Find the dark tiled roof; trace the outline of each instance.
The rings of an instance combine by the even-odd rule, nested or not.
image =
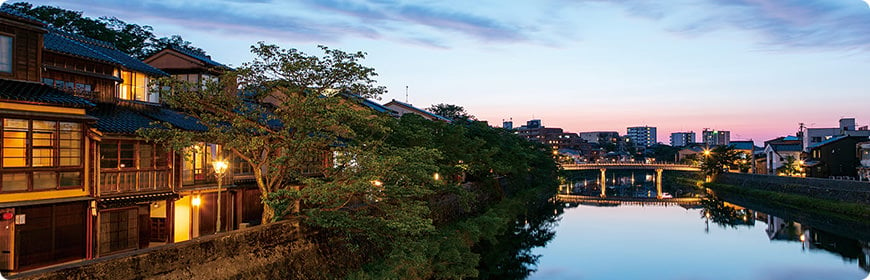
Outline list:
[[[778,152],[791,151],[802,151],[802,145],[800,144],[770,144],[773,149],[774,150]]]
[[[57,105],[82,108],[95,106],[96,105],[87,100],[64,92],[49,86],[39,83],[35,83],[11,80],[0,79],[0,99]]]
[[[754,150],[754,142],[752,141],[731,141],[730,144],[734,149],[741,150]]]
[[[0,13],[12,16],[24,21],[38,25],[43,28],[46,25],[45,22],[32,16],[22,13],[16,10],[12,9],[10,5],[4,2],[0,8]]]
[[[208,56],[199,53],[179,46],[172,46],[168,48],[198,60],[210,66],[214,67],[232,69],[227,66],[213,60]]]
[[[49,50],[111,63],[121,66],[126,69],[144,73],[154,76],[168,76],[168,74],[141,61],[127,54],[122,52],[109,42],[102,41],[66,32],[53,28],[49,28],[49,33],[45,35],[45,48]]]
[[[397,116],[397,113],[393,110],[386,107],[373,101],[356,94],[348,93],[343,93],[344,96],[360,100],[361,104],[362,104],[378,112],[383,113],[389,114],[391,116]]]
[[[98,118],[96,126],[100,131],[107,133],[135,134],[138,129],[143,128],[154,128],[161,126],[152,122],[167,122],[182,129],[197,131],[204,131],[206,128],[194,119],[181,113],[170,110],[162,106],[137,102],[119,101],[119,104],[103,103],[99,104],[93,109],[88,111],[88,115]]]
[[[427,111],[413,106],[410,104],[398,101],[394,99],[390,102],[386,104],[393,103],[394,103],[404,107],[406,107],[412,110],[417,111],[423,114],[428,115],[437,119],[448,122],[452,122],[452,120],[448,118]]]
[[[44,47],[49,50],[62,53],[83,57],[87,58],[112,64],[121,65],[121,62],[85,46],[85,45],[69,39],[54,32],[44,34]]]

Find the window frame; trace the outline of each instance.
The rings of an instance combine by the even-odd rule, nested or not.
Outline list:
[[[14,74],[15,70],[15,46],[14,46],[16,39],[14,34],[4,33],[0,32],[0,40],[3,40],[3,37],[9,38],[9,45],[8,54],[9,61],[8,72],[0,66],[0,74],[10,75]],[[0,55],[2,55],[2,50],[0,50]],[[2,44],[0,44],[0,47],[2,47]]]
[[[21,120],[27,122],[27,129],[15,128],[24,131],[24,166],[6,166],[5,162],[0,161],[0,194],[15,193],[74,189],[81,189],[85,187],[84,181],[85,143],[85,125],[81,122],[53,119],[34,119],[13,117],[0,118],[0,157],[4,158],[7,151],[5,143],[7,129],[5,120]],[[61,129],[63,123],[77,124],[79,135],[77,139],[79,148],[71,150],[78,151],[78,165],[61,165],[61,158],[60,135],[61,131],[70,132]],[[38,147],[34,148],[34,122],[42,122],[54,122],[54,127],[51,131],[50,146]],[[4,182],[3,177],[7,174],[24,174],[26,178],[26,188],[12,191],[4,190]],[[51,150],[50,164],[46,166],[34,166],[34,157],[33,150],[38,149],[47,149]],[[54,186],[49,188],[37,188],[35,175],[53,173]],[[78,173],[77,185],[61,186],[63,174]]]

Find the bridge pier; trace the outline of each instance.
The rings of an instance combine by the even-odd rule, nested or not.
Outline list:
[[[600,197],[606,197],[606,168],[600,168]]]
[[[656,192],[657,190],[656,197],[658,199],[662,199],[662,179],[663,169],[658,168],[660,169],[655,169],[656,175],[655,182],[656,180]]]

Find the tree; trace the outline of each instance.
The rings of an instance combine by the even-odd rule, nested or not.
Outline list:
[[[708,152],[706,150],[703,156],[700,167],[705,174],[711,176],[715,176],[725,171],[730,167],[738,165],[741,158],[740,152],[735,150],[733,146],[729,145],[721,145],[714,148]]]
[[[463,107],[461,106],[450,104],[438,103],[440,104],[433,105],[425,109],[434,113],[448,118],[455,121],[462,120],[472,120],[476,117],[467,113]]]
[[[374,69],[358,64],[365,56],[363,52],[349,53],[320,46],[325,55],[320,57],[306,54],[295,49],[284,49],[261,42],[250,49],[257,58],[233,71],[226,72],[218,82],[209,82],[203,85],[193,85],[169,79],[161,81],[173,91],[162,95],[169,107],[182,111],[199,120],[208,129],[203,132],[182,130],[165,123],[163,128],[142,129],[139,134],[149,139],[169,143],[176,151],[182,151],[198,140],[222,145],[224,150],[247,162],[253,169],[255,180],[265,201],[270,194],[282,191],[298,201],[301,196],[298,191],[309,171],[324,172],[323,165],[332,148],[346,146],[351,149],[357,140],[386,132],[383,118],[372,117],[369,111],[361,109],[357,102],[345,98],[335,92],[348,91],[369,97],[380,95],[385,88],[374,85]],[[271,222],[276,215],[272,204],[264,203],[263,223]],[[286,213],[277,213],[279,217]]]
[[[40,6],[34,7],[31,3],[21,2],[10,4],[3,4],[4,8],[10,9],[46,22],[49,26],[59,30],[111,43],[121,51],[139,59],[144,59],[170,45],[175,45],[205,54],[203,50],[193,46],[190,42],[183,40],[178,34],[167,37],[158,38],[154,35],[152,26],[127,23],[115,17],[102,17],[95,19],[83,16],[82,11],[73,11],[51,6]]]
[[[785,161],[781,166],[776,169],[777,173],[787,176],[797,176],[801,174],[801,169],[799,161],[793,156],[790,155],[786,157]]]

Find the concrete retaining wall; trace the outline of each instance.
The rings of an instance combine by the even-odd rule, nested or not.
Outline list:
[[[840,201],[870,204],[870,182],[849,181],[814,178],[806,178],[738,173],[726,173],[718,175],[715,182],[749,188],[810,196],[818,198]]]
[[[302,233],[296,221],[284,221],[196,239],[190,241],[126,253],[104,258],[66,265],[46,270],[30,272],[17,275],[11,279],[144,279],[326,279],[329,275],[347,266],[347,260],[336,261],[332,256],[339,255],[343,245],[321,246],[315,244],[316,234],[310,233]]]

